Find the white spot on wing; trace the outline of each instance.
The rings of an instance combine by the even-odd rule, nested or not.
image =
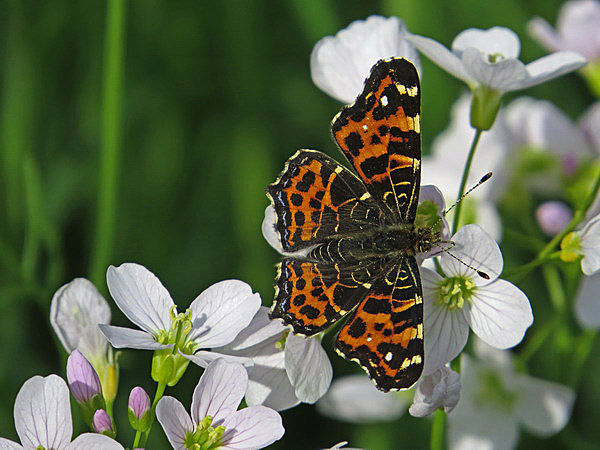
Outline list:
[[[390,362],[393,356],[391,352],[388,352],[385,356],[385,360],[389,362],[389,360]]]
[[[388,104],[388,100],[387,96],[382,96],[381,99],[381,103],[383,106],[387,106]]]

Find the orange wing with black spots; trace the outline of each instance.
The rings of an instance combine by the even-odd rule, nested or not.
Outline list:
[[[423,367],[423,323],[422,292],[417,263],[414,257],[407,257],[399,264],[394,263],[386,275],[377,280],[337,336],[336,351],[346,358],[357,361],[375,381],[379,389],[385,391],[402,389],[411,387],[421,375]]]
[[[337,236],[357,231],[366,226],[379,224],[382,217],[381,209],[367,191],[363,183],[347,169],[323,153],[311,150],[301,150],[289,159],[278,180],[267,187],[267,193],[275,209],[277,222],[275,226],[284,250],[289,253]]]
[[[275,300],[271,313],[271,318],[280,318],[293,327],[294,332],[305,335],[312,335],[324,330],[348,313],[364,298],[371,286],[368,281],[377,269],[375,262],[365,261],[353,266],[341,266],[336,264],[321,262],[304,261],[292,258],[285,258],[278,266]]]
[[[389,60],[380,61],[374,66],[362,92],[353,105],[344,107],[332,122],[332,132],[335,140],[366,186],[367,190],[386,207],[386,211],[395,222],[414,223],[418,201],[420,181],[420,94],[418,74],[413,64],[403,58],[394,58]]]

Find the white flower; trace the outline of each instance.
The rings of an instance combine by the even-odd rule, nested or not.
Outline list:
[[[71,443],[73,429],[68,388],[63,379],[55,375],[51,375],[46,377],[34,376],[24,383],[17,396],[14,407],[15,427],[22,445],[0,437],[0,449],[35,449],[40,448],[60,450],[103,450],[124,449],[119,443],[102,434],[88,433],[80,435]]]
[[[396,56],[404,57],[414,63],[420,72],[420,66],[417,53],[412,44],[405,40],[407,31],[403,21],[395,17],[386,18],[379,16],[371,16],[365,20],[358,20],[353,22],[346,28],[338,32],[335,37],[329,35],[316,43],[311,55],[311,72],[314,83],[327,94],[344,103],[349,104],[353,102],[363,89],[365,79],[369,76],[370,70],[378,60]]]
[[[261,307],[247,329],[243,330],[233,342],[227,346],[215,349],[218,353],[251,359],[254,366],[248,367],[249,380],[246,398],[248,405],[262,404],[278,410],[283,410],[294,406],[300,402],[314,403],[326,393],[331,382],[333,371],[328,357],[321,345],[320,335],[307,338],[290,333],[290,329],[280,320],[269,320],[267,307]]]
[[[536,39],[547,49],[551,51],[572,50],[584,55],[590,61],[600,58],[600,13],[600,3],[596,0],[567,1],[562,7],[557,20],[557,30],[553,29],[544,19],[537,17],[530,21],[528,25],[530,34]]]
[[[581,257],[581,268],[583,273],[588,276],[594,274],[600,270],[600,213],[586,223],[580,231],[575,231],[568,234],[561,243],[561,257],[564,261],[571,262]]]
[[[544,82],[580,68],[587,62],[581,54],[570,51],[557,52],[526,65],[519,60],[520,42],[516,34],[507,28],[495,27],[488,30],[470,28],[460,33],[453,41],[451,51],[432,39],[411,34],[407,38],[423,53],[449,73],[465,82],[473,90],[482,86],[501,93],[509,91],[524,89]]]
[[[425,375],[431,374],[456,357],[466,344],[470,328],[484,341],[497,348],[507,348],[517,345],[522,339],[526,330],[533,322],[531,307],[525,294],[514,285],[498,278],[503,266],[502,256],[499,248],[495,241],[477,225],[465,225],[451,239],[456,245],[448,251],[461,260],[463,264],[444,252],[439,260],[445,277],[425,268],[420,268],[424,295]],[[475,271],[484,271],[490,277],[486,280]]]
[[[421,378],[417,386],[413,402],[409,409],[410,416],[419,417],[425,417],[435,412],[439,408],[443,408],[446,413],[450,413],[456,406],[459,401],[461,385],[460,380],[460,375],[454,371],[446,364],[432,374]]]
[[[582,327],[594,329],[600,329],[600,298],[598,294],[600,291],[600,273],[590,276],[584,278],[580,286],[575,302],[575,316],[578,322]]]
[[[237,408],[245,393],[248,377],[246,370],[242,365],[218,359],[210,364],[200,379],[193,393],[190,417],[183,406],[176,398],[165,396],[157,404],[156,415],[169,441],[174,449],[190,448],[199,442],[207,448],[240,449],[253,449],[264,448],[282,437],[284,432],[280,415],[273,410],[264,406],[251,406],[238,411]]]
[[[574,391],[568,387],[514,372],[510,352],[493,349],[480,341],[475,341],[475,348],[479,361],[463,354],[461,360],[462,394],[457,407],[448,417],[448,426],[449,448],[459,450],[492,449],[497,450],[514,448],[517,443],[520,423],[536,436],[547,437],[561,430],[568,422],[575,397]]]
[[[112,352],[105,337],[98,328],[97,324],[109,324],[111,319],[111,313],[109,305],[91,282],[83,278],[77,278],[58,289],[52,299],[50,313],[50,321],[54,330],[66,351],[70,353],[78,349],[99,373],[108,362],[107,354]]]
[[[364,449],[346,447],[344,446],[348,444],[348,441],[343,441],[336,444],[328,449],[323,449],[326,450],[341,450],[339,449],[348,450],[362,450]]]
[[[177,329],[177,311],[171,296],[155,275],[139,264],[125,263],[118,267],[110,266],[107,275],[108,288],[117,305],[130,320],[142,329],[137,330],[107,325],[99,325],[102,331],[114,347],[158,350],[174,346]],[[178,348],[187,355],[194,353],[197,359],[205,361],[205,365],[219,356],[207,351],[201,350],[224,346],[229,343],[248,325],[260,306],[261,301],[258,294],[253,294],[250,286],[240,280],[226,280],[210,286],[193,301],[189,308],[191,315],[191,324],[183,337],[177,344]]]
[[[317,403],[317,409],[322,414],[343,421],[362,424],[393,421],[402,416],[408,406],[412,392],[408,391],[385,393],[377,389],[372,381],[363,375],[350,375],[334,380],[328,393]]]

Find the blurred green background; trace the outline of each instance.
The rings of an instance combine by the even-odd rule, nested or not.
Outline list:
[[[546,53],[525,34],[525,23],[537,14],[554,24],[561,1],[551,0],[484,2],[479,0],[333,1],[301,0],[273,1],[117,1],[111,29],[106,18],[109,2],[56,0],[51,2],[16,0],[0,2],[0,71],[2,83],[0,121],[0,436],[16,438],[12,416],[14,398],[24,381],[35,374],[64,373],[65,356],[48,323],[50,299],[56,289],[76,276],[89,276],[106,295],[104,276],[107,265],[131,261],[141,263],[158,275],[180,307],[186,307],[204,288],[221,279],[238,278],[250,283],[270,306],[276,254],[264,241],[259,230],[267,200],[263,189],[276,178],[286,159],[299,148],[315,148],[339,157],[330,135],[329,122],[341,106],[312,85],[308,59],[313,45],[323,36],[333,34],[351,22],[375,14],[400,16],[412,32],[430,36],[449,46],[455,34],[468,27],[508,26],[522,38],[522,60],[528,62]],[[329,446],[342,440],[371,449],[427,448],[431,422],[407,416],[394,423],[357,426],[319,417],[313,406],[303,405],[283,413],[286,436],[272,448],[311,449]],[[600,442],[598,419],[600,361],[597,357],[587,364],[571,422],[565,431],[545,442],[523,434],[520,448],[594,448],[589,442]],[[423,57],[423,126],[424,152],[448,122],[451,105],[464,87]],[[126,351],[121,355],[121,390],[115,406],[121,442],[129,446],[133,439],[125,414],[129,389],[139,384],[152,394],[155,388],[149,377],[151,352]],[[592,101],[584,82],[574,74],[563,79],[529,90],[527,94],[552,100],[575,119]],[[553,356],[553,340],[529,365],[532,375],[558,381],[569,368],[568,351],[560,360]],[[200,371],[192,366],[176,388],[168,391],[188,405]],[[331,352],[335,375],[361,372],[355,364],[343,361]],[[148,448],[168,448],[158,426]],[[531,299],[536,314],[544,310],[547,299]],[[128,325],[124,316],[114,307],[113,324]],[[105,59],[106,37],[117,59]],[[120,48],[122,52],[122,85],[118,84]]]

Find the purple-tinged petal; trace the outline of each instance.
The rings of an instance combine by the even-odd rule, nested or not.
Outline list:
[[[161,330],[169,330],[171,326],[171,310],[174,305],[172,298],[166,289],[155,275],[143,266],[132,263],[124,263],[118,267],[110,266],[107,272],[107,282],[110,293],[120,309],[129,319],[143,330],[156,336]]]
[[[176,399],[169,396],[165,396],[159,400],[156,410],[156,416],[164,431],[173,449],[178,450],[185,450],[185,439],[186,433],[193,433],[195,430],[195,426],[182,404]]]
[[[534,17],[527,25],[527,29],[530,36],[541,44],[548,50],[555,52],[561,50],[565,50],[564,45],[561,38],[550,25],[547,21],[539,17]]]
[[[222,424],[226,429],[222,437],[223,449],[239,450],[263,448],[280,439],[284,433],[281,417],[277,412],[269,408],[262,406],[252,406],[236,412],[227,417]]]
[[[219,359],[209,365],[200,379],[193,393],[191,412],[194,423],[198,423],[207,416],[213,416],[213,427],[222,425],[223,420],[236,411],[245,393],[248,381],[247,370],[240,364],[232,363]]]
[[[128,408],[132,411],[134,415],[137,419],[141,419],[144,414],[149,411],[150,407],[150,399],[147,393],[142,387],[136,386],[131,390],[128,402]]]
[[[97,325],[114,348],[130,348],[146,350],[156,350],[173,347],[171,343],[166,345],[158,343],[152,335],[144,331],[109,325],[104,325]]]
[[[539,226],[544,233],[548,236],[554,236],[564,229],[569,223],[573,216],[570,208],[565,203],[558,201],[548,201],[540,205],[535,212],[535,216]]]
[[[326,393],[330,385],[333,374],[332,366],[326,353],[321,345],[320,339],[313,337],[307,338],[294,334],[290,334],[287,338],[285,346],[285,366],[291,383],[294,387],[296,396],[303,402],[308,403],[314,403]]]
[[[14,410],[15,428],[24,447],[36,449],[39,445],[49,449],[56,449],[63,448],[70,442],[72,434],[72,423],[68,389],[64,380],[56,375],[51,375],[46,377],[34,376],[24,383],[15,400]]]
[[[68,358],[66,370],[69,387],[71,392],[78,403],[85,403],[91,400],[94,396],[101,395],[102,391],[101,383],[98,375],[93,367],[79,350],[74,350]]]
[[[99,409],[94,412],[92,422],[93,428],[97,433],[112,432],[113,430],[113,426],[112,421],[110,417],[107,412],[103,409]]]
[[[193,320],[193,328],[188,336],[188,340],[193,341],[201,348],[210,348],[223,346],[229,344],[241,331],[247,327],[260,307],[261,303],[260,294],[254,293],[248,284],[238,280],[225,280],[217,283],[209,287],[196,298],[190,306]]]

